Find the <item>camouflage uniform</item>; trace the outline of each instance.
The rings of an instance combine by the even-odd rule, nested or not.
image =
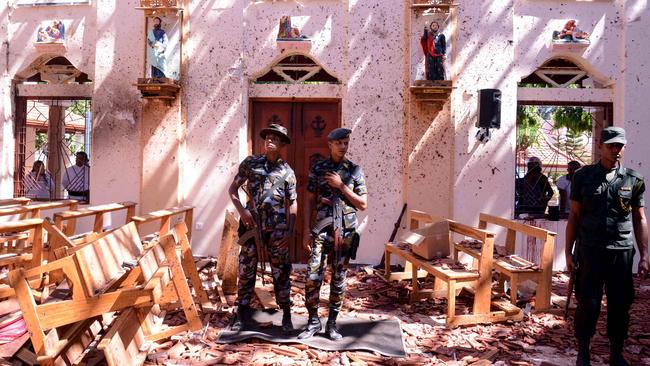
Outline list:
[[[333,216],[332,206],[322,201],[324,199],[332,200],[334,192],[340,195],[343,206],[343,224],[341,248],[340,253],[333,252],[334,241],[331,225],[317,234],[312,243],[312,249],[308,263],[308,276],[306,284],[306,305],[308,309],[317,309],[319,302],[319,294],[328,255],[334,255],[332,262],[332,276],[329,305],[330,309],[340,310],[344,296],[346,272],[349,259],[348,253],[356,232],[357,225],[356,208],[349,203],[342,194],[328,185],[325,179],[325,173],[335,171],[340,175],[342,182],[348,186],[353,192],[359,195],[367,195],[367,190],[363,171],[359,166],[346,159],[338,165],[329,158],[316,163],[311,169],[308,180],[308,191],[316,194],[317,206],[316,222]]]
[[[295,201],[297,197],[295,173],[287,163],[280,159],[274,163],[267,160],[265,155],[255,155],[247,157],[240,165],[238,173],[234,180],[240,185],[246,182],[245,190],[254,201],[257,212],[252,209],[251,202],[247,202],[247,207],[254,215],[257,213],[262,224],[263,240],[271,266],[276,300],[280,307],[290,306],[290,274],[292,267],[289,261],[288,246],[280,247],[279,242],[285,236],[288,226],[285,206],[287,201]],[[241,246],[239,258],[239,272],[238,305],[249,306],[256,281],[256,271],[258,260],[254,240],[249,240]],[[239,231],[240,236],[247,230],[241,221]],[[272,195],[269,191],[275,184],[276,188]],[[278,186],[275,183],[284,178],[283,183]]]

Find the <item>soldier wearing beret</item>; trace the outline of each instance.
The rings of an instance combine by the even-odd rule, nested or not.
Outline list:
[[[312,209],[316,208],[316,222],[310,227],[310,215],[305,215],[305,227],[310,229],[311,237],[305,241],[304,247],[311,252],[308,264],[308,276],[306,284],[306,305],[309,315],[308,324],[298,338],[303,339],[308,338],[323,329],[318,316],[319,295],[328,256],[332,257],[332,277],[330,289],[329,314],[325,334],[334,341],[343,338],[336,326],[336,320],[342,305],[345,288],[345,279],[349,259],[358,244],[359,237],[356,231],[357,225],[356,210],[365,210],[367,206],[367,190],[362,169],[345,157],[348,149],[351,130],[343,128],[336,128],[328,136],[328,144],[330,151],[330,157],[315,164],[310,170],[307,189],[309,193],[306,212],[312,213]]]
[[[290,142],[286,128],[277,124],[273,124],[259,132],[264,141],[265,154],[248,156],[240,165],[238,172],[229,189],[230,197],[241,218],[239,232],[241,248],[239,259],[239,273],[237,306],[237,313],[231,329],[239,330],[251,322],[252,311],[250,304],[256,280],[256,271],[259,257],[254,236],[242,243],[242,238],[251,236],[246,234],[251,230],[259,230],[261,243],[268,255],[271,267],[276,301],[283,311],[282,330],[286,335],[292,332],[290,292],[291,287],[290,276],[292,268],[289,258],[288,241],[293,234],[297,208],[296,176],[293,170],[280,156],[281,149]],[[243,184],[249,199],[245,207],[241,203],[238,191]],[[285,213],[289,206],[289,214]]]
[[[635,252],[634,245],[635,239],[641,256],[637,273],[644,278],[648,273],[648,233],[646,217],[644,211],[644,194],[645,188],[643,176],[634,170],[620,166],[626,143],[625,130],[617,127],[609,127],[602,130],[599,146],[601,157],[598,163],[581,168],[574,173],[570,199],[570,213],[566,231],[566,257],[568,270],[575,271],[575,290],[578,303],[575,315],[575,333],[578,343],[577,366],[590,365],[590,341],[595,332],[604,288],[607,299],[607,333],[610,343],[610,365],[628,365],[623,356],[624,340],[628,337],[629,310],[634,298],[632,265]]]

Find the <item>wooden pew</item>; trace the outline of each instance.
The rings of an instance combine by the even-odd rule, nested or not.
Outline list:
[[[41,216],[42,211],[57,209],[74,210],[78,207],[78,201],[74,200],[63,200],[59,201],[55,201],[38,203],[28,205],[24,205],[8,207],[0,207],[0,217],[5,216],[14,216],[18,215],[19,219],[38,218]]]
[[[77,200],[63,200],[59,201],[46,202],[29,205],[6,207],[0,207],[0,217],[15,216],[20,220],[36,218],[40,218],[43,211],[59,209],[77,209]],[[16,252],[16,249],[10,249],[10,247],[16,248],[25,247],[31,247],[35,238],[35,233],[33,229],[29,231],[17,232],[12,235],[4,234],[6,235],[0,238],[0,253],[4,254]]]
[[[481,213],[479,217],[479,228],[485,229],[490,225],[497,226],[507,229],[505,248],[507,257],[499,256],[494,262],[494,267],[499,274],[510,279],[511,303],[516,304],[518,286],[522,281],[531,280],[537,283],[537,288],[535,298],[535,310],[546,310],[550,308],[551,302],[551,293],[554,247],[556,233],[533,226],[487,214]],[[517,233],[538,239],[543,243],[541,253],[540,264],[534,263],[515,255],[515,246]],[[480,256],[477,250],[457,245],[455,249],[465,252],[475,258]]]
[[[425,298],[447,296],[447,310],[446,325],[450,327],[473,324],[494,322],[510,320],[519,321],[523,319],[523,313],[520,309],[501,301],[491,301],[491,288],[492,256],[494,241],[494,233],[472,227],[447,219],[432,216],[420,211],[412,210],[409,213],[413,228],[421,227],[425,224],[444,220],[448,221],[451,232],[455,233],[481,241],[483,245],[482,256],[477,269],[457,269],[422,258],[413,253],[407,244],[387,243],[385,247],[385,277],[390,280],[390,256],[394,254],[402,257],[411,264],[412,274],[412,288],[411,300],[415,301]],[[459,289],[468,288],[474,293],[473,313],[469,315],[457,315],[455,309],[455,299]],[[434,287],[433,291],[420,290],[418,282],[420,268],[435,277]],[[496,307],[497,311],[491,311],[492,307]],[[458,259],[456,251],[454,258]]]
[[[180,207],[174,207],[156,211],[143,215],[133,216],[132,219],[136,224],[141,235],[150,234],[141,229],[146,223],[159,222],[158,231],[161,237],[169,233],[171,229],[174,225],[172,225],[172,219],[175,217],[181,217],[186,226],[188,240],[191,240],[193,220],[193,206],[184,206]]]
[[[135,365],[143,363],[146,353],[146,343],[166,338],[184,331],[195,331],[202,328],[182,267],[177,259],[176,244],[172,235],[167,235],[147,248],[143,248],[134,224],[128,224],[94,242],[70,249],[71,255],[32,269],[17,269],[9,273],[10,284],[15,288],[20,307],[27,325],[38,362],[42,365],[54,365],[59,357],[69,350],[72,342],[89,322],[93,322],[105,313],[120,312],[97,347],[104,353],[109,365],[122,364]],[[71,291],[67,298],[38,305],[34,301],[33,291],[27,282],[28,278],[54,271],[63,271]],[[165,329],[158,329],[152,319],[158,306],[166,306],[166,301],[177,303],[187,319],[187,323]]]
[[[135,222],[139,232],[142,236],[148,233],[143,229],[146,224],[158,222],[158,235],[162,237],[170,233],[174,235],[175,241],[179,244],[176,248],[185,273],[191,281],[197,297],[203,311],[214,311],[214,306],[210,300],[206,291],[202,286],[202,282],[198,273],[191,249],[191,231],[193,215],[193,206],[181,206],[156,211],[143,215],[133,216],[131,221]],[[183,220],[176,224],[172,225],[172,222],[175,217]]]
[[[126,214],[125,224],[129,223],[135,214],[135,207],[137,204],[133,202],[123,202],[119,203],[113,203],[89,207],[77,210],[73,210],[61,212],[54,214],[54,220],[55,226],[62,230],[68,237],[74,236],[76,232],[76,223],[78,219],[85,217],[94,216],[94,223],[91,233],[99,233],[103,232],[104,216],[107,213],[115,212],[125,210]]]
[[[0,200],[0,207],[4,207],[15,206],[25,205],[29,204],[30,201],[31,203],[31,199],[26,197],[19,197],[15,198],[5,199]]]

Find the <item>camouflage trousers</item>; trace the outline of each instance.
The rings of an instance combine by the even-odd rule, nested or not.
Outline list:
[[[331,227],[319,233],[313,240],[310,257],[308,263],[308,274],[305,288],[306,290],[306,305],[307,309],[317,309],[319,304],[320,296],[320,290],[322,283],[329,256],[332,264],[332,276],[330,287],[329,308],[339,310],[341,309],[344,297],[345,287],[345,282],[349,259],[348,255],[349,251],[355,231],[344,231],[341,248],[338,253],[334,251],[334,240]]]
[[[292,270],[292,266],[289,260],[289,253],[288,246],[282,247],[278,244],[285,234],[286,230],[276,230],[271,232],[265,232],[263,236],[263,241],[267,258],[271,266],[275,296],[277,304],[282,308],[291,305],[290,295],[291,285],[290,274]],[[250,305],[254,290],[256,281],[256,275],[258,260],[255,241],[252,239],[242,245],[239,256],[239,270],[238,295],[237,304],[246,306]],[[240,237],[247,230],[240,222],[239,233]]]

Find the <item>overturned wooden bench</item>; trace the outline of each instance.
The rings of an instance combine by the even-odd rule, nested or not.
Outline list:
[[[447,297],[447,303],[446,326],[451,327],[482,323],[488,323],[511,320],[518,321],[523,320],[523,312],[518,308],[504,301],[492,301],[491,281],[494,233],[468,226],[448,219],[436,218],[421,211],[411,210],[409,214],[411,222],[411,229],[417,229],[425,224],[445,220],[449,223],[450,231],[468,237],[478,240],[483,243],[482,253],[477,269],[468,269],[455,266],[451,267],[447,264],[434,260],[427,260],[414,254],[411,250],[409,244],[389,243],[385,244],[385,275],[387,279],[391,280],[390,265],[392,254],[402,257],[409,264],[412,271],[411,277],[412,283],[411,301],[417,301],[423,298],[436,297]],[[473,313],[468,315],[456,315],[456,296],[462,288],[466,288],[474,294],[473,307]],[[422,276],[420,269],[435,277],[434,290],[421,290],[417,279]],[[458,260],[458,256],[452,259]],[[493,306],[496,310],[492,311]]]
[[[510,296],[512,304],[516,304],[518,287],[522,281],[531,280],[537,283],[535,299],[535,310],[549,310],[551,303],[551,293],[554,247],[556,233],[533,226],[487,214],[481,213],[479,217],[479,228],[486,229],[488,225],[501,227],[507,229],[505,245],[506,256],[497,256],[494,261],[494,268],[502,276],[501,285],[504,277],[510,278]],[[532,237],[542,242],[540,262],[536,263],[527,260],[515,254],[516,234]],[[455,250],[464,252],[477,259],[482,255],[477,249],[457,244]]]
[[[135,225],[131,223],[120,228],[96,241],[70,249],[70,255],[45,265],[29,269],[17,269],[9,273],[9,279],[16,292],[18,301],[29,331],[37,362],[43,365],[54,365],[73,348],[79,349],[79,337],[107,313],[118,312],[107,331],[99,342],[98,349],[104,353],[109,365],[141,365],[146,357],[147,343],[166,338],[184,331],[196,331],[202,327],[199,317],[175,249],[176,244],[172,235],[166,235],[146,249],[142,246]],[[61,299],[50,297],[52,301],[38,305],[34,300],[34,292],[26,279],[55,271],[63,271],[66,281],[68,295]],[[188,322],[184,324],[163,329],[158,327],[153,319],[159,311],[170,303],[176,303]],[[77,357],[84,356],[76,352]]]
[[[214,311],[214,306],[210,300],[206,291],[203,287],[194,259],[191,249],[191,232],[193,216],[193,206],[181,206],[156,211],[143,215],[134,216],[130,219],[136,224],[139,234],[143,235],[148,232],[143,229],[145,225],[151,223],[157,223],[158,235],[161,237],[170,233],[174,236],[178,244],[177,251],[183,268],[191,283],[203,311]],[[171,224],[175,218],[179,222],[175,224]]]

